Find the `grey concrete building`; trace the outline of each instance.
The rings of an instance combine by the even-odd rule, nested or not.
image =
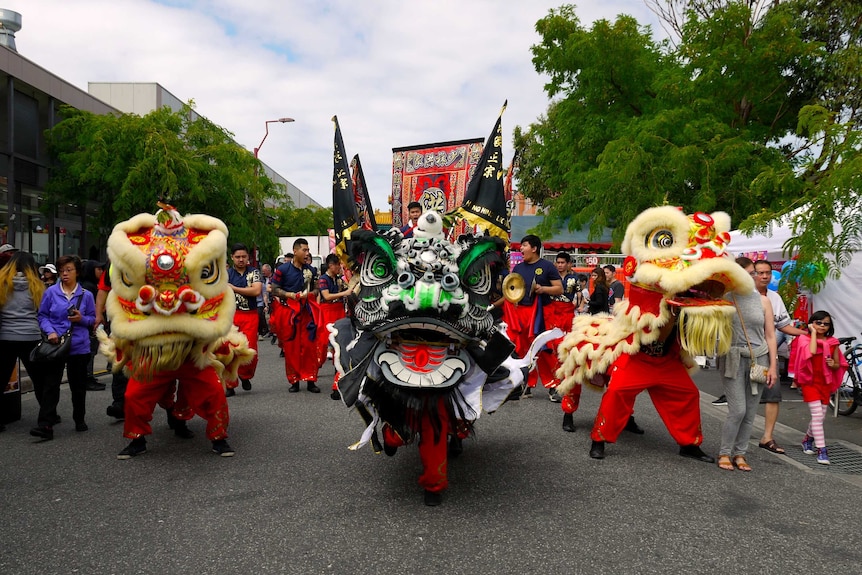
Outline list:
[[[98,114],[117,113],[134,113],[142,115],[166,105],[178,111],[183,103],[157,83],[90,83],[88,93],[28,59],[16,50],[15,33],[21,29],[21,15],[9,10],[0,9],[0,244],[8,243],[20,249],[33,253],[39,263],[53,262],[61,254],[77,254],[84,258],[101,259],[104,255],[105,239],[87,231],[97,229],[87,223],[101,207],[90,201],[85,206],[63,205],[48,217],[40,212],[43,202],[42,193],[48,180],[49,162],[44,133],[60,121],[59,110],[63,104]],[[316,202],[266,165],[266,173],[274,181],[283,185],[296,207],[320,207]]]

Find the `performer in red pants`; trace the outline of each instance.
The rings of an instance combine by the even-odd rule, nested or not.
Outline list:
[[[325,261],[328,270],[321,275],[318,282],[319,300],[319,305],[321,313],[321,324],[325,329],[318,329],[318,340],[320,348],[320,367],[326,360],[327,352],[329,348],[329,332],[325,327],[334,323],[345,316],[345,298],[351,293],[341,274],[343,266],[337,254],[329,254]],[[339,373],[336,371],[332,387],[331,399],[335,400],[341,399],[337,386],[339,378]]]
[[[194,413],[207,421],[206,435],[209,440],[214,442],[227,439],[227,430],[229,423],[229,412],[221,381],[212,366],[202,370],[192,364],[186,364],[176,370],[154,374],[151,381],[145,382],[131,376],[126,389],[124,432],[126,438],[140,441],[153,432],[150,424],[155,406],[168,395],[173,395],[175,379],[179,381],[181,393],[181,403],[188,406],[179,408],[173,413],[180,419],[189,419]],[[127,459],[145,451],[145,447],[133,454],[119,454],[118,459]]]
[[[250,348],[257,352],[258,346],[259,317],[257,301],[262,289],[262,279],[259,270],[250,265],[248,248],[244,244],[239,243],[232,245],[231,252],[233,266],[228,271],[228,283],[232,290],[236,301],[236,310],[233,321],[234,325],[246,336]],[[238,375],[243,389],[249,392],[252,387],[251,380],[255,375],[258,359],[256,352],[251,362],[240,367]],[[227,384],[225,394],[229,397],[235,395],[236,381]]]
[[[527,289],[523,299],[516,305],[506,301],[504,305],[504,318],[507,323],[509,338],[515,343],[517,356],[525,357],[536,334],[554,327],[546,324],[549,319],[552,324],[558,322],[551,298],[563,294],[562,280],[554,264],[540,257],[542,241],[536,235],[528,235],[521,239],[521,251],[524,261],[516,265],[512,272],[522,276]],[[527,379],[527,395],[536,385],[540,376],[545,387],[554,387],[558,382],[555,375],[557,366],[556,354],[546,350],[538,354],[537,369],[531,370]],[[572,327],[570,319],[564,331],[568,331]]]
[[[319,325],[319,308],[312,292],[314,275],[314,269],[306,263],[309,249],[307,240],[300,238],[294,242],[293,258],[279,266],[273,275],[272,288],[272,295],[280,299],[282,307],[276,315],[278,340],[284,352],[286,377],[290,386],[288,391],[292,393],[300,391],[300,381],[306,380],[308,392],[321,393],[317,383],[319,365],[318,331],[325,328]]]

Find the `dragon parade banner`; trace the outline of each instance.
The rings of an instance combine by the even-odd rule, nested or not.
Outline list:
[[[483,150],[483,139],[471,139],[465,140],[413,146],[393,149],[392,204],[393,228],[400,228],[407,221],[407,205],[414,200],[422,204],[423,210],[434,210],[440,213],[448,213],[463,204],[466,188],[471,176],[480,160]]]

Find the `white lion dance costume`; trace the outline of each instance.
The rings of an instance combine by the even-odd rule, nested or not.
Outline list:
[[[114,370],[124,369],[129,378],[125,396],[124,436],[133,440],[118,456],[120,460],[146,452],[145,436],[151,433],[150,421],[157,402],[172,409],[173,417],[186,421],[197,414],[207,421],[206,433],[218,455],[229,456],[235,454],[226,441],[229,415],[222,379],[235,382],[239,365],[250,362],[254,355],[245,337],[233,328],[235,300],[227,282],[226,261],[228,230],[222,221],[206,215],[188,215],[183,217],[171,206],[160,204],[162,208],[155,214],[140,214],[116,225],[108,241],[111,287],[106,306],[112,329],[111,337],[101,334],[101,351],[112,361]],[[176,404],[172,406],[175,388],[177,392]]]
[[[635,218],[627,228],[621,251],[628,256],[622,266],[631,283],[629,299],[615,305],[614,315],[579,316],[558,349],[562,366],[556,374],[563,380],[557,391],[564,395],[562,406],[565,413],[576,410],[581,384],[607,385],[593,427],[590,457],[603,459],[605,442],[613,443],[627,425],[637,394],[647,389],[661,418],[680,447],[680,455],[708,462],[713,460],[699,448],[702,440],[699,394],[687,371],[696,369],[693,355],[725,354],[729,348],[731,323],[736,308],[722,296],[728,292],[749,293],[754,290],[753,280],[735,261],[728,251],[730,219],[723,211],[710,214],[699,212],[687,217],[677,208],[667,206],[648,209]]]

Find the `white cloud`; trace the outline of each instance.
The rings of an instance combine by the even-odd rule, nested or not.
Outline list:
[[[542,78],[532,68],[530,46],[538,41],[534,23],[562,3],[540,0],[327,0],[164,0],[3,0],[2,7],[22,13],[23,27],[16,35],[17,51],[32,61],[86,91],[88,81],[158,82],[183,101],[194,100],[199,112],[232,132],[239,143],[252,150],[264,135],[264,121],[290,115],[296,123],[272,125],[260,158],[322,205],[331,205],[332,115],[338,115],[348,154],[360,153],[374,206],[384,211],[391,184],[391,150],[395,147],[488,136],[504,99],[510,103],[503,118],[504,156],[511,158],[510,136],[515,125],[527,126],[548,108]],[[656,21],[641,0],[583,0],[576,10],[582,24],[628,12],[643,23]]]

